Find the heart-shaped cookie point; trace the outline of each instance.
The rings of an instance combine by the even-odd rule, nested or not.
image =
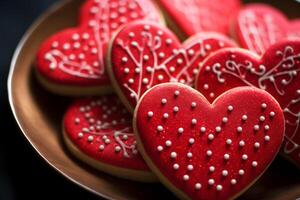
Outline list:
[[[131,116],[115,95],[93,98],[88,98],[77,100],[69,106],[66,112],[63,123],[64,127],[64,139],[67,146],[72,153],[81,160],[98,169],[112,175],[128,179],[147,182],[156,180],[138,152],[136,145],[136,141],[132,127]]]
[[[284,128],[284,118],[280,106],[270,94],[262,90],[252,87],[241,87],[230,90],[220,96],[211,104],[197,91],[180,83],[165,83],[156,86],[146,92],[141,99],[135,111],[134,120],[134,129],[137,135],[138,147],[147,164],[165,185],[181,198],[186,199],[228,199],[236,197],[249,187],[263,173],[274,158],[278,151],[283,138]]]
[[[185,43],[181,44],[175,35],[168,29],[152,23],[144,21],[137,21],[124,26],[115,36],[110,43],[107,56],[108,70],[112,83],[121,99],[128,109],[133,111],[139,99],[146,90],[157,84],[168,82],[180,82],[192,86],[194,82],[200,63],[211,53],[221,48],[235,46],[235,43],[225,36],[215,33],[208,33],[198,34],[188,39]]]
[[[43,85],[52,92],[67,95],[78,95],[97,94],[110,92],[110,82],[106,72],[104,59],[106,52],[107,44],[111,37],[118,28],[126,23],[140,19],[151,20],[158,22],[162,20],[160,13],[150,0],[107,0],[103,1],[93,0],[87,0],[82,7],[80,14],[80,23],[78,27],[64,30],[52,36],[43,42],[37,54],[36,66],[37,76]]]
[[[273,7],[269,6],[265,4],[249,4],[240,10],[234,23],[233,32],[234,37],[238,40],[242,47],[250,50],[259,54],[263,54],[268,47],[286,37],[289,30],[289,23],[287,18],[278,10]]]
[[[211,31],[218,32],[224,34],[228,34],[230,29],[230,22],[237,12],[240,6],[240,0],[226,0],[226,6],[224,6],[224,2],[221,0],[212,0],[208,1],[204,0],[158,0],[158,2],[167,17],[166,18],[171,27],[175,32],[179,32],[179,35],[190,36],[200,32],[207,31]]]
[[[274,96],[281,106],[284,112],[286,124],[285,125],[286,129],[285,136],[285,140],[282,146],[282,152],[291,160],[300,165],[300,144],[299,115],[300,109],[299,105],[300,91],[299,73],[300,69],[300,39],[292,39],[283,41],[271,46],[262,57],[255,55],[251,52],[240,49],[225,49],[217,52],[204,61],[197,78],[196,87],[209,101],[212,101],[221,94],[229,89],[240,86],[253,86],[265,90]]]

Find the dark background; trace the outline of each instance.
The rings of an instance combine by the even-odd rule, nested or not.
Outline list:
[[[31,199],[29,200],[42,199],[84,199],[91,200],[99,198],[74,184],[69,181],[54,170],[36,153],[20,132],[15,122],[8,103],[6,82],[10,63],[14,50],[23,34],[33,21],[47,8],[59,0],[0,0],[0,136],[0,200]],[[294,166],[284,160],[280,157],[278,157],[268,171],[275,171],[278,175],[290,177],[299,176],[299,173],[295,174],[294,171],[299,172]],[[270,0],[273,4],[277,5],[283,1],[288,4],[294,2],[295,5],[296,0]],[[282,9],[290,16],[294,16],[288,12],[292,5],[288,5]],[[288,187],[289,180],[286,180],[286,186]],[[297,9],[297,7],[292,6],[293,9]],[[266,187],[273,187],[271,184]],[[300,17],[300,8],[298,15]],[[265,177],[268,177],[268,172]]]

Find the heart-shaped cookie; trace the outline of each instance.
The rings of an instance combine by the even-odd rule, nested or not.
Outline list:
[[[115,88],[121,99],[129,110],[133,110],[143,93],[148,89],[157,84],[165,82],[180,82],[192,86],[194,85],[195,76],[198,72],[198,66],[210,53],[221,48],[235,46],[235,43],[225,36],[214,33],[205,33],[196,35],[187,40],[184,44],[181,44],[175,35],[166,28],[149,22],[141,21],[137,21],[124,26],[115,36],[109,45],[108,55],[107,53],[108,72]]]
[[[203,63],[196,82],[196,88],[211,101],[227,90],[239,86],[253,86],[267,91],[275,97],[280,104],[284,112],[286,123],[285,141],[283,145],[283,152],[290,158],[295,161],[300,165],[300,131],[299,127],[300,123],[300,80],[299,72],[300,70],[300,40],[292,39],[283,41],[271,46],[262,57],[245,50],[239,49],[227,49],[221,50],[212,55]]]
[[[110,82],[105,70],[104,56],[107,48],[107,44],[111,37],[118,28],[126,23],[140,19],[158,21],[162,20],[160,13],[150,0],[88,0],[82,7],[80,14],[80,23],[79,27],[64,30],[52,36],[42,43],[37,55],[36,68],[38,78],[46,88],[53,92],[65,95],[80,95],[106,93],[110,91]]]
[[[283,13],[273,7],[269,6],[265,4],[249,4],[240,10],[234,23],[233,30],[233,35],[239,42],[241,46],[259,54],[263,54],[270,45],[274,44],[282,39],[287,36],[289,24],[288,20]]]
[[[176,32],[183,36],[190,36],[197,33],[205,31],[213,31],[225,34],[228,34],[230,29],[230,23],[232,19],[236,14],[240,7],[240,0],[226,0],[226,6],[224,6],[224,1],[220,0],[209,0],[211,1],[203,0],[157,0],[166,16],[166,18],[171,27]]]
[[[121,103],[116,96],[101,96],[103,97],[81,99],[76,101],[69,106],[65,115],[63,123],[64,127],[64,139],[67,146],[73,154],[81,160],[100,170],[118,177],[141,181],[151,181],[156,180],[138,152],[135,137],[132,128],[131,116]]]
[[[281,108],[274,98],[265,91],[252,87],[242,87],[233,89],[223,94],[211,104],[198,91],[179,83],[164,83],[156,86],[146,92],[137,106],[134,117],[134,130],[137,135],[138,147],[142,155],[153,172],[157,174],[160,180],[178,196],[183,199],[211,200],[216,199],[230,199],[236,197],[248,188],[264,171],[273,160],[279,149],[283,138],[284,128],[284,119]]]

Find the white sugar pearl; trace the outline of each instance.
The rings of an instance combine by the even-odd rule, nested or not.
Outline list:
[[[196,119],[192,119],[191,123],[193,124],[191,125],[194,125],[198,122],[197,121]]]
[[[234,185],[237,183],[236,179],[231,179],[231,184]]]
[[[208,182],[209,185],[213,185],[215,183],[214,179],[209,179]]]
[[[213,140],[214,139],[214,135],[213,134],[209,134],[208,137],[209,140]]]
[[[237,132],[240,133],[242,132],[242,127],[238,126],[240,127],[237,127]]]
[[[120,152],[121,151],[121,147],[120,146],[116,146],[115,148],[115,152]]]
[[[227,146],[228,145],[232,144],[232,140],[231,139],[227,139],[226,142]]]
[[[172,144],[173,143],[169,140],[168,139],[165,143],[167,147],[170,147]]]
[[[190,152],[188,152],[187,155],[188,158],[192,158],[193,154]]]
[[[166,104],[167,102],[167,101],[164,97],[161,101],[162,104]]]
[[[260,147],[260,143],[256,142],[255,141],[254,146],[255,148],[259,148]]]
[[[207,156],[211,156],[212,155],[212,151],[211,150],[207,150],[206,153]]]
[[[215,167],[214,166],[210,166],[209,169],[210,172],[214,172],[215,171]]]
[[[218,125],[215,129],[217,133],[221,132],[221,127],[219,126]]]
[[[147,115],[149,116],[147,117],[152,117],[154,113],[151,111],[149,111]]]
[[[148,84],[149,80],[146,78],[143,79],[143,84]]]
[[[253,161],[252,164],[253,167],[257,167],[258,164],[257,161]]]
[[[192,171],[194,169],[193,165],[188,165],[187,168],[187,170]]]
[[[157,131],[159,131],[159,132],[163,131],[163,127],[160,125],[157,126]]]
[[[265,121],[265,117],[264,116],[260,116],[259,120],[262,122]]]
[[[122,57],[122,62],[125,63],[129,60],[128,59],[127,57]]]
[[[178,131],[178,133],[182,134],[184,131],[184,129],[183,128],[179,128]]]
[[[262,109],[266,109],[267,108],[267,104],[266,103],[262,103],[261,106]]]
[[[223,123],[227,123],[228,122],[228,118],[227,117],[223,117],[222,120]]]
[[[195,141],[194,138],[190,138],[189,140],[189,144],[192,144],[190,145],[194,144]]]
[[[177,89],[174,93],[175,96],[179,96],[180,93]]]
[[[175,170],[178,170],[179,168],[179,166],[176,162],[173,166],[174,171]]]
[[[227,160],[231,157],[230,156],[229,154],[224,154],[224,159]]]
[[[102,151],[106,148],[105,147],[104,145],[100,145],[99,148],[100,151]]]
[[[163,147],[162,146],[158,146],[157,149],[159,152],[163,151]]]
[[[200,183],[196,183],[195,186],[196,191],[197,190],[201,189],[202,185]]]
[[[217,185],[216,187],[217,191],[221,191],[223,189],[222,185]]]
[[[254,131],[258,131],[259,129],[259,125],[254,125],[254,129],[253,127]]]
[[[81,133],[78,133],[78,138],[82,138],[83,137],[83,133],[79,132]]]
[[[191,105],[192,108],[195,108],[197,106],[196,102],[192,102]]]
[[[269,115],[271,116],[269,117],[274,117],[275,116],[275,112],[271,111]]]
[[[245,154],[243,154],[242,157],[243,160],[247,160],[248,158],[249,157]]]
[[[170,157],[174,159],[175,158],[177,157],[177,153],[175,152],[171,152]]]
[[[270,129],[269,125],[265,125],[264,127],[265,131],[268,131]]]
[[[203,134],[206,130],[206,128],[205,127],[201,127],[200,130]]]
[[[270,136],[267,135],[264,137],[265,141],[270,141]]]
[[[188,175],[184,175],[183,178],[184,181],[188,181],[189,180],[189,176]]]
[[[169,114],[168,113],[164,113],[163,116],[166,120],[169,116]]]
[[[233,111],[233,106],[231,105],[229,105],[227,109],[229,110],[227,111],[231,111],[229,112]]]
[[[240,148],[241,147],[245,146],[245,143],[242,139],[239,143]]]
[[[240,169],[238,173],[240,174],[238,175],[242,175],[241,176],[245,174],[243,173],[245,173],[243,169]]]
[[[227,170],[223,170],[222,173],[223,176],[227,176],[228,175],[228,171]]]
[[[94,139],[94,137],[92,136],[88,136],[88,142],[92,142]]]
[[[246,116],[248,115],[243,115],[242,118],[243,121],[246,121],[248,117]]]
[[[175,113],[179,111],[179,109],[176,105],[173,109],[173,110]]]

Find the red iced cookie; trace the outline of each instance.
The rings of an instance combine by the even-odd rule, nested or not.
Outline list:
[[[142,158],[138,153],[135,137],[132,128],[131,116],[121,103],[116,96],[102,96],[104,97],[92,98],[88,98],[75,101],[68,109],[65,115],[63,124],[64,126],[64,139],[71,152],[80,159],[98,169],[116,176],[129,179],[141,181],[151,181],[155,180]]]
[[[166,28],[149,22],[139,21],[127,25],[122,28],[110,43],[107,56],[108,72],[117,92],[122,100],[129,110],[133,110],[143,93],[148,89],[157,84],[165,82],[181,82],[191,86],[194,85],[195,76],[198,72],[198,66],[210,53],[223,47],[236,46],[233,42],[225,36],[214,33],[205,33],[196,35],[187,40],[185,43],[181,44],[175,35]]]
[[[300,19],[295,19],[297,20],[293,20],[290,22],[289,29],[289,36],[292,37],[300,37]]]
[[[249,4],[239,11],[238,15],[234,24],[233,31],[234,37],[240,42],[241,46],[259,54],[263,54],[268,47],[273,44],[277,42],[286,36],[288,32],[288,28],[289,24],[288,19],[278,10],[270,6],[263,4]]]
[[[203,95],[207,97],[209,101],[212,101],[225,91],[238,86],[254,86],[266,90],[275,97],[280,104],[284,112],[286,123],[285,141],[282,150],[289,158],[300,164],[300,131],[299,127],[300,119],[300,78],[299,74],[300,68],[300,40],[293,39],[280,42],[270,47],[262,57],[260,57],[248,51],[239,49],[226,49],[218,51],[204,62],[199,73],[196,83],[196,87]],[[246,100],[246,104],[249,102]]]
[[[225,34],[229,33],[231,20],[236,14],[239,9],[240,5],[240,0],[226,0],[225,5],[223,0],[162,0],[158,1],[165,13],[170,24],[175,30],[175,31],[185,35],[186,36],[190,36],[196,33],[206,31],[212,31],[219,32]]]
[[[115,31],[122,25],[128,22],[140,19],[158,21],[162,20],[159,12],[150,0],[107,0],[103,1],[95,0],[89,0],[81,7],[80,18],[80,23],[79,27],[64,30],[48,38],[41,46],[37,55],[36,68],[38,77],[42,84],[52,92],[69,95],[80,95],[106,93],[110,91],[110,82],[105,70],[104,56],[106,52],[108,42]]]
[[[134,124],[134,129],[137,134],[138,146],[142,155],[153,172],[157,174],[161,181],[182,199],[210,200],[215,199],[234,199],[259,178],[273,160],[279,149],[283,138],[284,128],[284,119],[280,106],[272,96],[266,92],[253,87],[242,87],[230,90],[222,95],[211,104],[198,92],[190,87],[177,83],[165,83],[154,87],[144,94],[135,111]]]

